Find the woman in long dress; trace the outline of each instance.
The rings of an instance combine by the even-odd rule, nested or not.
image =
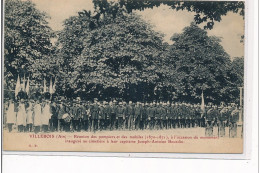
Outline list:
[[[27,126],[27,131],[32,132],[33,117],[33,105],[31,100],[29,103],[29,107],[27,109],[27,116],[26,120]]]
[[[40,132],[40,128],[42,124],[41,119],[42,113],[42,109],[40,104],[40,100],[36,100],[36,102],[33,110],[34,118],[34,122],[33,120],[34,125],[34,129],[35,133],[36,133]]]
[[[23,132],[25,130],[26,122],[26,112],[25,107],[24,100],[23,98],[21,99],[20,99],[17,115],[17,122],[18,130],[19,132]]]
[[[12,130],[13,125],[16,123],[16,113],[14,107],[14,101],[11,99],[9,102],[9,106],[7,111],[6,114],[6,119],[7,117],[6,122],[8,127],[8,131],[11,132]]]
[[[41,121],[42,119],[42,128],[44,132],[47,132],[48,130],[49,122],[51,118],[52,115],[50,107],[50,102],[49,100],[45,100],[45,103],[43,107],[42,115],[41,119],[42,117]]]

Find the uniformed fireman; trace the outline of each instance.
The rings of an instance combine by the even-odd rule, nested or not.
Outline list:
[[[82,107],[81,105],[82,113],[82,128],[86,131],[90,130],[89,129],[89,124],[90,108],[90,102],[88,101],[86,102],[82,102]]]
[[[94,133],[97,129],[98,131],[98,126],[99,112],[100,111],[99,107],[100,105],[98,104],[97,99],[95,99],[94,104],[93,104],[91,112],[92,122],[93,123],[92,126]]]
[[[239,120],[239,110],[237,105],[233,104],[232,106],[233,108],[233,112],[232,110],[231,114],[229,118],[230,126],[230,137],[235,138],[233,137],[237,137],[237,123]]]
[[[125,112],[123,105],[122,104],[124,103],[120,102],[119,103],[117,106],[116,118],[117,120],[117,129],[122,130],[123,129],[124,115],[124,110]]]
[[[105,126],[106,112],[106,108],[107,102],[105,101],[104,100],[102,105],[100,105],[99,121],[99,129],[101,130],[105,130]]]
[[[110,130],[114,130],[116,127],[116,120],[117,106],[117,102],[118,101],[114,100],[112,105],[111,108],[110,123]]]
[[[136,106],[135,104],[134,113],[134,124],[135,128],[134,129],[138,130],[140,127],[140,117],[141,113],[140,102],[137,102]]]
[[[160,107],[161,111],[161,120],[162,126],[161,124],[162,128],[163,129],[167,129],[168,128],[167,125],[167,120],[168,122],[167,115],[167,109],[165,101],[164,103],[161,103],[161,109]]]

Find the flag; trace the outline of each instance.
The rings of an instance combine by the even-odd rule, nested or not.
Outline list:
[[[49,90],[50,94],[51,94],[55,93],[53,92],[52,81],[52,77],[50,80],[50,85]]]
[[[21,89],[20,78],[18,74],[18,76],[15,90],[15,96],[16,98],[18,94]]]
[[[52,90],[54,94],[56,90],[56,80],[54,78],[54,83],[52,87]]]
[[[154,91],[154,95],[156,95],[157,86],[155,86]]]
[[[205,108],[204,97],[203,91],[202,90],[201,101],[201,110],[203,114],[205,112]]]
[[[28,96],[29,94],[29,84],[30,86],[29,82],[30,84],[29,78],[29,76],[27,82],[27,83],[25,91],[27,94]]]
[[[25,74],[24,77],[22,81],[23,81],[21,85],[21,90],[24,91],[25,91],[25,80],[26,82],[25,78]]]
[[[46,83],[45,77],[44,79],[44,86],[43,91],[44,93],[47,92]]]

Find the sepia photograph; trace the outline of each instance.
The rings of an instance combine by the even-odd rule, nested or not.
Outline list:
[[[2,113],[3,151],[42,151],[147,152],[188,153],[243,153],[244,117],[249,115],[244,114],[244,79],[245,1],[194,1],[152,0],[3,0],[3,49],[2,80],[3,108]]]

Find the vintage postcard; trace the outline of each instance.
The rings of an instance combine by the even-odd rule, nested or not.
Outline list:
[[[59,151],[130,152],[199,153],[243,153],[244,116],[244,75],[245,1],[175,1],[153,0],[4,0],[4,23],[3,73],[3,108],[2,112],[3,128],[3,151]]]

